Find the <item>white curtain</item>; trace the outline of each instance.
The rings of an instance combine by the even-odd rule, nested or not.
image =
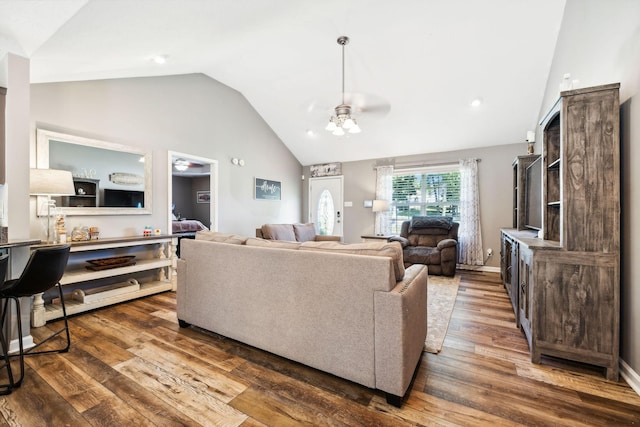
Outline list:
[[[392,180],[394,169],[393,165],[387,166],[378,166],[376,169],[376,200],[386,200],[390,206],[393,194]],[[389,209],[385,211],[375,213],[375,225],[376,223],[375,232],[382,235],[390,235],[390,211]]]
[[[458,263],[466,265],[484,265],[480,217],[477,163],[477,159],[464,159],[460,161],[460,224],[458,238]]]

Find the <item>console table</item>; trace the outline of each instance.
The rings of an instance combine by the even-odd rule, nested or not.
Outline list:
[[[71,315],[129,300],[153,294],[176,289],[176,274],[177,259],[176,255],[177,237],[172,235],[159,235],[161,236],[110,238],[78,242],[71,242],[69,262],[60,283],[65,288],[65,302],[67,314]],[[42,326],[48,321],[62,317],[61,304],[54,299],[46,302],[41,293],[34,298],[32,313],[32,327]],[[135,255],[135,264],[95,271],[87,270],[87,260]],[[138,289],[121,293],[124,284],[134,278],[140,284]],[[91,298],[77,300],[74,296],[78,294],[91,293],[92,289],[99,292],[91,294]],[[46,245],[36,245],[31,248],[36,249]]]

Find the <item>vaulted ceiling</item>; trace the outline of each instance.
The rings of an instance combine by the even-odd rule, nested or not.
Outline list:
[[[348,161],[524,142],[527,131],[535,127],[564,9],[565,0],[399,0],[394,2],[363,0],[1,0],[0,5],[0,58],[8,51],[30,58],[32,83],[195,73],[203,73],[241,92],[303,165],[335,161]],[[343,34],[351,39],[345,50],[345,89],[363,133],[336,137],[324,129],[334,107],[341,103],[341,49],[335,40]],[[157,65],[153,58],[163,54],[167,63]],[[474,99],[481,99],[479,107],[470,106]]]

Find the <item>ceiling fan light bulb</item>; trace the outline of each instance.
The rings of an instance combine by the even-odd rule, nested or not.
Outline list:
[[[355,124],[354,120],[350,117],[347,117],[344,122],[343,124],[343,128],[348,130],[348,129],[352,128]]]
[[[344,135],[345,133],[342,127],[335,127],[337,128],[333,131],[333,135],[340,136]]]
[[[349,133],[356,134],[361,132],[361,128],[356,124],[355,124],[349,129]]]
[[[332,132],[336,130],[337,127],[335,122],[332,118],[327,125],[325,129],[328,131]]]

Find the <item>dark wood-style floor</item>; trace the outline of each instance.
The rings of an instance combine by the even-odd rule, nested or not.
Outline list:
[[[437,355],[424,353],[410,395],[401,409],[387,405],[383,394],[198,329],[179,329],[175,314],[175,293],[165,293],[70,318],[73,345],[69,354],[29,357],[24,384],[10,395],[0,398],[0,425],[25,426],[125,426],[134,425],[277,426],[310,425],[374,426],[431,425],[554,425],[591,425],[604,426],[640,424],[640,397],[622,380],[616,383],[606,381],[598,369],[546,359],[541,366],[529,363],[526,340],[516,326],[508,299],[497,274],[461,272],[461,284],[443,351]],[[60,323],[32,330],[35,337]]]

